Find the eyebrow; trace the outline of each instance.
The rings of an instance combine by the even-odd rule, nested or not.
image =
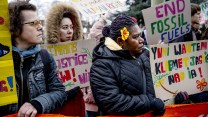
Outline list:
[[[66,24],[61,26],[73,26],[73,24],[70,25]]]

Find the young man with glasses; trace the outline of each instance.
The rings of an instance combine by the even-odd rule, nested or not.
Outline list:
[[[12,39],[13,51],[13,57],[15,73],[16,82],[18,98],[18,103],[4,106],[0,107],[0,116],[6,115],[14,113],[18,113],[18,117],[30,117],[28,116],[34,117],[38,113],[49,113],[55,109],[61,106],[66,98],[65,88],[62,83],[58,80],[57,67],[55,62],[51,54],[46,54],[48,60],[47,70],[44,69],[44,64],[42,58],[47,58],[45,57],[41,57],[41,49],[39,44],[42,42],[42,30],[43,28],[41,22],[38,18],[35,6],[29,3],[25,2],[14,2],[9,4],[10,26],[10,30]],[[43,73],[47,71],[46,75]]]

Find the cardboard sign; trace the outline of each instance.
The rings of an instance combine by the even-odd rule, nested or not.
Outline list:
[[[203,40],[205,41],[197,41],[180,43],[176,43],[161,45],[151,45],[150,48],[150,53],[151,69],[154,87],[155,89],[156,97],[160,98],[163,100],[168,100],[174,97],[176,93],[180,92],[181,91],[185,91],[189,94],[193,94],[208,90],[208,71],[207,73],[208,65],[208,40]]]
[[[17,103],[17,95],[15,77],[14,72],[14,68],[12,56],[12,51],[11,38],[9,30],[9,26],[8,9],[8,4],[7,0],[1,0],[0,3],[0,106],[6,105],[8,104]]]
[[[161,40],[164,42],[168,42],[188,33],[191,29],[191,15],[190,0],[172,0],[155,6],[144,10],[142,11],[144,18],[145,24],[147,31],[147,38],[148,44],[156,44]],[[150,14],[151,12],[151,16]]]
[[[81,13],[87,17],[100,14],[105,13],[108,11],[112,11],[118,9],[123,8],[127,5],[123,4],[120,0],[72,0],[71,2],[78,8]]]
[[[63,82],[66,88],[66,90],[69,90],[75,87],[76,86],[84,87],[89,86],[90,69],[92,62],[92,51],[95,46],[97,42],[93,39],[88,39],[90,40],[85,40],[69,42],[65,42],[60,44],[49,44],[41,45],[43,46],[41,47],[46,49],[53,54],[55,60],[59,70],[59,77]]]

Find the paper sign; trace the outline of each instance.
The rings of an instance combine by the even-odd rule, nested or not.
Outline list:
[[[206,19],[207,21],[208,19],[208,1],[204,2],[200,4],[201,12],[202,17],[201,18],[201,23],[204,23]]]
[[[167,100],[172,98],[176,95],[175,94],[181,91],[185,91],[189,94],[193,94],[208,90],[208,71],[207,73],[208,67],[208,41],[203,40],[205,41],[196,41],[184,43],[176,43],[161,45],[151,45],[150,48],[150,53],[151,69],[154,87],[155,89],[156,97],[160,98],[163,100]]]
[[[11,38],[9,30],[9,26],[8,9],[8,1],[6,0],[1,0],[0,3],[0,106],[6,105],[8,104],[17,103],[18,99],[17,100],[16,82],[14,72],[14,68],[12,56],[12,49]]]
[[[144,10],[142,11],[144,18],[145,24],[147,31],[147,40],[149,44],[156,44],[161,40],[164,42],[168,42],[188,33],[191,29],[191,15],[190,0],[172,0],[155,6]],[[150,14],[151,12],[151,16]]]
[[[66,88],[66,90],[69,90],[75,87],[76,86],[84,87],[89,86],[90,69],[92,62],[92,51],[95,46],[97,42],[93,39],[88,39],[90,40],[85,40],[69,42],[65,42],[60,44],[55,44],[41,45],[43,46],[41,47],[46,49],[53,54],[55,60],[59,70],[59,77],[63,82]]]
[[[123,8],[127,5],[123,4],[120,0],[72,0],[71,2],[78,8],[81,13],[87,17],[100,14],[105,13],[108,11],[111,11],[116,10],[122,8]]]

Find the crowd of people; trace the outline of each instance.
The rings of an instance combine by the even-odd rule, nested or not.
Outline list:
[[[162,116],[165,112],[165,105],[162,99],[156,98],[152,79],[149,55],[149,50],[143,46],[147,45],[145,33],[139,26],[136,19],[130,16],[118,15],[110,24],[107,20],[107,14],[102,14],[101,18],[93,26],[88,36],[89,39],[99,40],[93,51],[93,58],[90,73],[90,86],[81,89],[83,91],[87,117],[94,117],[100,115],[141,115],[150,112],[155,116]],[[32,117],[42,113],[50,113],[59,108],[67,101],[70,91],[65,91],[65,88],[62,82],[58,77],[58,68],[52,54],[45,50],[39,47],[42,42],[43,30],[43,26],[37,15],[37,9],[34,5],[27,2],[22,1],[20,2],[13,2],[9,3],[10,28],[12,43],[12,49],[18,98],[18,103],[6,105],[0,107],[0,116],[2,116],[17,113],[19,117]],[[80,15],[75,7],[65,3],[55,3],[50,9],[46,19],[46,44],[54,44],[72,41],[83,40],[83,33]],[[200,16],[201,10],[198,4],[191,4],[191,32],[168,43],[202,40],[208,39],[208,26],[203,33],[200,29]],[[208,101],[208,92],[204,92],[197,94],[189,95],[186,91],[177,93],[174,104],[206,102]]]

